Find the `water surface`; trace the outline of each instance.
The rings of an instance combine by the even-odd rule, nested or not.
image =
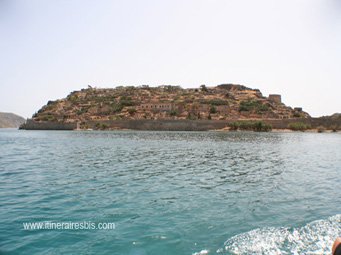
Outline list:
[[[337,235],[341,235],[341,198],[339,190],[341,177],[341,134],[286,133],[220,132],[206,132],[80,131],[34,131],[0,130],[0,254],[161,254],[328,254],[333,240]],[[68,221],[115,222],[116,228],[112,230],[23,230],[23,222],[47,221],[62,222]]]

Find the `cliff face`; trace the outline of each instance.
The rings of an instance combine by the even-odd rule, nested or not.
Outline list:
[[[17,128],[26,121],[25,120],[25,119],[20,116],[16,115],[12,113],[8,113],[0,112],[0,128]]]
[[[294,109],[283,104],[279,95],[274,95],[268,98],[263,96],[259,90],[249,88],[241,85],[227,84],[211,87],[207,87],[203,85],[199,88],[195,89],[184,89],[178,86],[167,86],[151,87],[147,86],[133,87],[120,87],[104,89],[90,88],[70,93],[66,98],[54,101],[50,101],[32,116],[34,121],[49,121],[69,123],[76,122],[86,123],[87,121],[106,120],[136,120],[140,119],[167,120],[183,120],[187,119],[191,120],[206,119],[218,120],[239,119],[280,119],[303,118],[309,117],[308,113],[304,112],[299,108]]]

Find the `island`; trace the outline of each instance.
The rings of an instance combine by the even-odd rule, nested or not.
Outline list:
[[[21,129],[34,130],[102,130],[130,129],[141,130],[174,130],[193,131],[216,130],[242,130],[269,131],[273,128],[280,129],[304,130],[314,128],[319,128],[325,130],[337,130],[341,128],[341,118],[313,118],[300,107],[291,107],[284,104],[279,94],[271,94],[264,97],[259,89],[254,89],[238,84],[222,84],[211,88],[203,84],[197,88],[181,88],[180,86],[166,85],[151,87],[147,85],[136,86],[121,86],[114,88],[94,88],[90,86],[85,89],[71,92],[66,98],[48,102],[20,127]]]

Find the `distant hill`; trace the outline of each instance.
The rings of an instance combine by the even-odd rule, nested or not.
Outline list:
[[[334,113],[334,114],[326,116],[319,117],[322,119],[338,120],[341,120],[341,113]]]
[[[331,114],[330,118],[335,119],[341,119],[341,113],[336,113],[332,115]]]
[[[25,120],[23,117],[22,117],[12,113],[8,113],[0,112],[0,128],[17,128],[26,121]]]
[[[146,119],[155,120],[196,120],[200,119],[207,120],[250,119],[279,119],[308,118],[309,114],[303,111],[302,108],[291,108],[282,103],[280,95],[269,95],[269,97],[264,97],[258,89],[252,89],[242,85],[230,84],[224,84],[213,87],[207,87],[203,85],[198,88],[184,89],[178,86],[163,85],[158,87],[150,87],[146,84],[139,87],[120,87],[104,89],[93,88],[91,87],[70,93],[66,98],[54,101],[50,101],[37,112],[33,116],[33,120],[38,122],[45,121],[64,123],[74,123],[79,122],[85,125],[89,121],[126,120],[142,120]]]

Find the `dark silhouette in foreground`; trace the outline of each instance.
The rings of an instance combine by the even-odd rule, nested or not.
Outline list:
[[[341,237],[338,237],[334,242],[332,249],[332,255],[341,255]]]

